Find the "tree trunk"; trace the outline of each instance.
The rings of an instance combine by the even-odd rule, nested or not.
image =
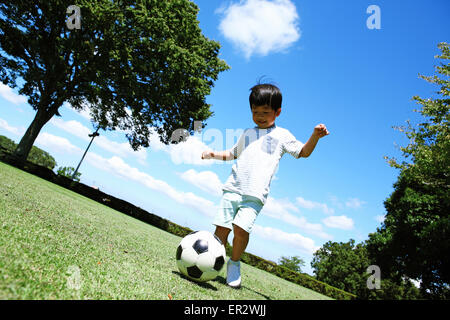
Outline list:
[[[22,138],[13,154],[15,156],[21,160],[26,160],[31,149],[39,133],[44,125],[53,117],[55,113],[49,112],[43,108],[39,108],[37,112],[35,117]]]

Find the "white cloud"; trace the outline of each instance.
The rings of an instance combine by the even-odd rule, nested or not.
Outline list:
[[[194,169],[190,169],[180,174],[180,177],[184,180],[196,186],[202,190],[212,195],[216,196],[220,196],[222,193],[222,183],[216,173],[210,171],[206,171],[198,172]]]
[[[247,59],[255,54],[264,56],[272,52],[277,52],[284,51],[300,38],[301,33],[298,26],[298,21],[299,17],[295,5],[289,0],[245,0],[238,3],[233,3],[226,7],[219,8],[216,12],[222,14],[223,18],[220,23],[219,29],[225,37],[229,40],[241,51],[242,51]]]
[[[192,208],[198,212],[210,217],[214,216],[217,210],[213,202],[198,196],[190,192],[183,192],[174,188],[165,181],[156,179],[148,174],[139,170],[139,169],[132,167],[123,161],[120,157],[114,156],[108,159],[102,157],[92,152],[87,154],[86,158],[89,163],[101,170],[104,170],[125,179],[137,182],[152,190],[159,192],[167,196],[173,200],[181,204]]]
[[[150,146],[153,144],[160,150],[164,151],[170,155],[171,159],[174,164],[184,164],[205,166],[209,166],[213,164],[224,164],[228,163],[221,160],[215,160],[211,159],[205,160],[201,158],[202,153],[207,150],[224,150],[222,133],[217,129],[208,129],[201,135],[196,134],[187,138],[186,141],[175,144],[164,145],[159,140],[158,136],[155,134]],[[211,133],[215,134],[214,138],[215,144],[213,147],[205,143],[210,137]]]
[[[120,143],[110,140],[104,136],[103,136],[100,131],[100,135],[94,139],[94,144],[106,151],[110,152],[121,157],[129,157],[136,158],[141,164],[145,163],[147,156],[146,149],[142,148],[138,151],[134,151],[131,147],[128,142]],[[66,121],[59,118],[54,117],[49,121],[54,125],[59,128],[64,130],[69,133],[87,142],[93,139],[88,135],[93,133],[93,130],[89,129],[79,122],[74,120]]]
[[[57,117],[53,117],[50,121],[51,124],[85,141],[89,141],[91,139],[88,135],[92,133],[92,130],[89,129],[79,122],[74,120],[66,121],[62,120],[62,119]]]
[[[269,227],[263,227],[256,224],[253,229],[254,233],[262,237],[271,241],[275,241],[280,243],[285,244],[298,249],[302,252],[306,254],[312,254],[321,247],[315,245],[314,240],[303,236],[297,233],[288,233],[284,231],[277,229]]]
[[[361,208],[363,204],[367,203],[357,198],[349,198],[345,203],[346,207],[350,208],[357,209]]]
[[[201,159],[202,152],[209,149],[221,150],[225,147],[223,144],[223,133],[217,129],[210,129],[206,130],[201,134],[190,136],[183,142],[176,144],[171,144],[167,145],[161,142],[158,134],[154,128],[150,128],[151,133],[149,151],[163,151],[169,155],[174,164],[183,164],[209,166],[213,164],[225,164],[220,160],[205,160]],[[94,144],[105,150],[110,152],[120,157],[127,158],[136,158],[139,163],[145,164],[147,157],[147,148],[140,148],[137,152],[132,149],[128,142],[118,143],[111,140],[102,135],[102,131],[100,131],[100,136],[94,139]],[[91,140],[88,135],[92,133],[93,129],[88,128],[78,121],[75,120],[65,121],[60,118],[55,117],[50,120],[50,123],[63,130],[82,139],[87,142]],[[214,141],[209,145],[205,142]],[[122,129],[117,131],[125,133]]]
[[[147,153],[146,149],[142,148],[136,151],[133,150],[128,142],[120,143],[114,142],[103,136],[101,135],[95,139],[94,143],[101,148],[119,156],[126,157],[133,157],[137,159],[141,164],[145,164],[145,161],[147,157]]]
[[[19,128],[11,126],[10,126],[6,120],[0,118],[0,128],[1,128],[17,136],[20,136],[24,134],[25,133],[25,129],[23,128]]]
[[[287,200],[275,199],[269,196],[267,201],[261,212],[263,214],[272,218],[278,219],[291,225],[299,228],[305,232],[314,235],[318,236],[325,239],[331,239],[332,236],[323,231],[322,225],[320,224],[309,223],[305,217],[299,217],[289,212],[290,211],[299,212],[299,210],[294,204]]]
[[[0,96],[16,105],[20,104],[25,103],[27,102],[27,98],[23,96],[16,94],[9,86],[5,85],[2,83],[0,83]]]
[[[318,209],[322,210],[325,214],[332,214],[334,213],[334,209],[327,206],[327,204],[316,202],[311,201],[309,200],[305,200],[305,199],[301,197],[297,197],[296,200],[297,204],[303,208],[308,209]]]
[[[153,128],[149,130],[153,133],[152,134],[150,137],[150,143],[149,141],[150,147],[149,145],[150,150],[155,151],[162,151],[169,152],[168,147],[169,149],[169,146],[161,142],[160,138],[158,134],[154,128]]]
[[[176,144],[165,145],[160,140],[156,130],[152,129],[152,133],[150,140],[150,151],[163,151],[169,154],[173,163],[177,164],[210,165],[214,163],[224,163],[217,160],[202,160],[201,155],[203,151],[210,149],[202,140],[200,136],[190,136],[186,141]],[[136,158],[140,164],[145,164],[147,157],[147,149],[141,147],[137,152],[132,149],[128,142],[118,143],[111,140],[102,135],[102,131],[100,131],[100,136],[96,137],[93,144],[120,157],[127,158]],[[92,140],[89,136],[93,131],[79,122],[74,120],[66,121],[55,117],[50,120],[50,123],[63,130],[82,139],[86,142]]]
[[[53,135],[45,132],[41,132],[36,139],[35,143],[48,151],[56,152],[60,153],[81,154],[83,151],[79,148],[73,145],[68,139]],[[9,125],[6,121],[0,118],[0,127],[16,135],[23,135],[26,129],[13,127]]]
[[[76,110],[79,114],[80,116],[89,121],[91,121],[92,117],[91,116],[88,108],[85,108],[81,110]],[[73,107],[68,106],[71,108]]]
[[[168,145],[164,150],[169,153],[174,164],[183,164],[206,165],[210,165],[213,163],[209,160],[202,160],[201,158],[202,152],[208,149],[206,145],[201,139],[196,136],[189,136],[187,140],[181,143]]]
[[[36,139],[36,143],[41,146],[48,149],[48,151],[58,152],[59,153],[63,153],[78,154],[83,152],[81,149],[71,144],[70,141],[65,138],[59,137],[45,132],[41,132]]]
[[[355,197],[356,198],[348,198],[348,200],[344,202],[340,201],[338,197],[333,195],[329,196],[330,200],[334,206],[340,209],[348,208],[355,209],[360,209],[363,205],[367,203],[367,202],[361,200]]]
[[[330,194],[329,198],[332,204],[339,209],[343,209],[344,207],[343,203],[341,202],[340,201],[337,196],[331,195]]]
[[[327,227],[341,229],[345,230],[349,230],[353,229],[354,225],[354,223],[352,219],[347,217],[344,215],[340,216],[331,216],[324,219],[322,221]]]

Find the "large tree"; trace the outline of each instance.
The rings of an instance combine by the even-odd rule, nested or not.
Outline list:
[[[28,102],[37,114],[15,150],[15,155],[22,159],[26,158],[41,129],[57,112],[65,101],[76,109],[90,108],[93,123],[98,127],[111,130],[119,128],[128,132],[127,137],[133,149],[148,146],[152,128],[156,129],[162,142],[169,143],[175,130],[183,128],[188,133],[193,133],[195,120],[203,122],[213,114],[205,100],[220,71],[228,69],[226,63],[218,57],[220,45],[202,35],[197,18],[198,8],[193,2],[186,0],[163,1],[159,0],[47,0],[25,1],[21,0],[0,0],[0,81],[9,86],[19,88],[19,93],[28,97]]]
[[[417,96],[413,98],[421,107],[418,111],[422,116],[423,122],[414,125],[409,122],[407,126],[397,128],[405,133],[409,140],[409,145],[400,148],[405,159],[401,162],[393,158],[389,159],[390,165],[401,170],[393,192],[385,202],[386,214],[384,224],[374,233],[369,235],[368,246],[369,253],[383,271],[400,280],[404,277],[420,280],[423,294],[435,298],[450,298],[450,151],[449,107],[450,99],[450,64],[444,60],[450,60],[450,52],[448,43],[440,43],[438,46],[442,53],[438,57],[445,61],[435,68],[438,75],[420,77],[439,86],[439,90],[433,98],[424,99]]]

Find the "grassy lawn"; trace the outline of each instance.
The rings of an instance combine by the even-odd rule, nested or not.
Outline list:
[[[225,283],[225,267],[217,279],[203,284],[198,284],[180,276],[175,261],[175,251],[181,238],[156,228],[61,187],[0,162],[0,299],[169,299],[169,295],[174,299],[327,299],[330,298],[277,277],[266,272],[244,264],[242,268],[243,286],[241,290],[230,289]]]

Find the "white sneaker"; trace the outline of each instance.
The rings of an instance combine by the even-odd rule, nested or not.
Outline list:
[[[238,289],[241,285],[240,263],[239,261],[235,262],[230,259],[229,259],[227,263],[227,283],[230,287]]]

